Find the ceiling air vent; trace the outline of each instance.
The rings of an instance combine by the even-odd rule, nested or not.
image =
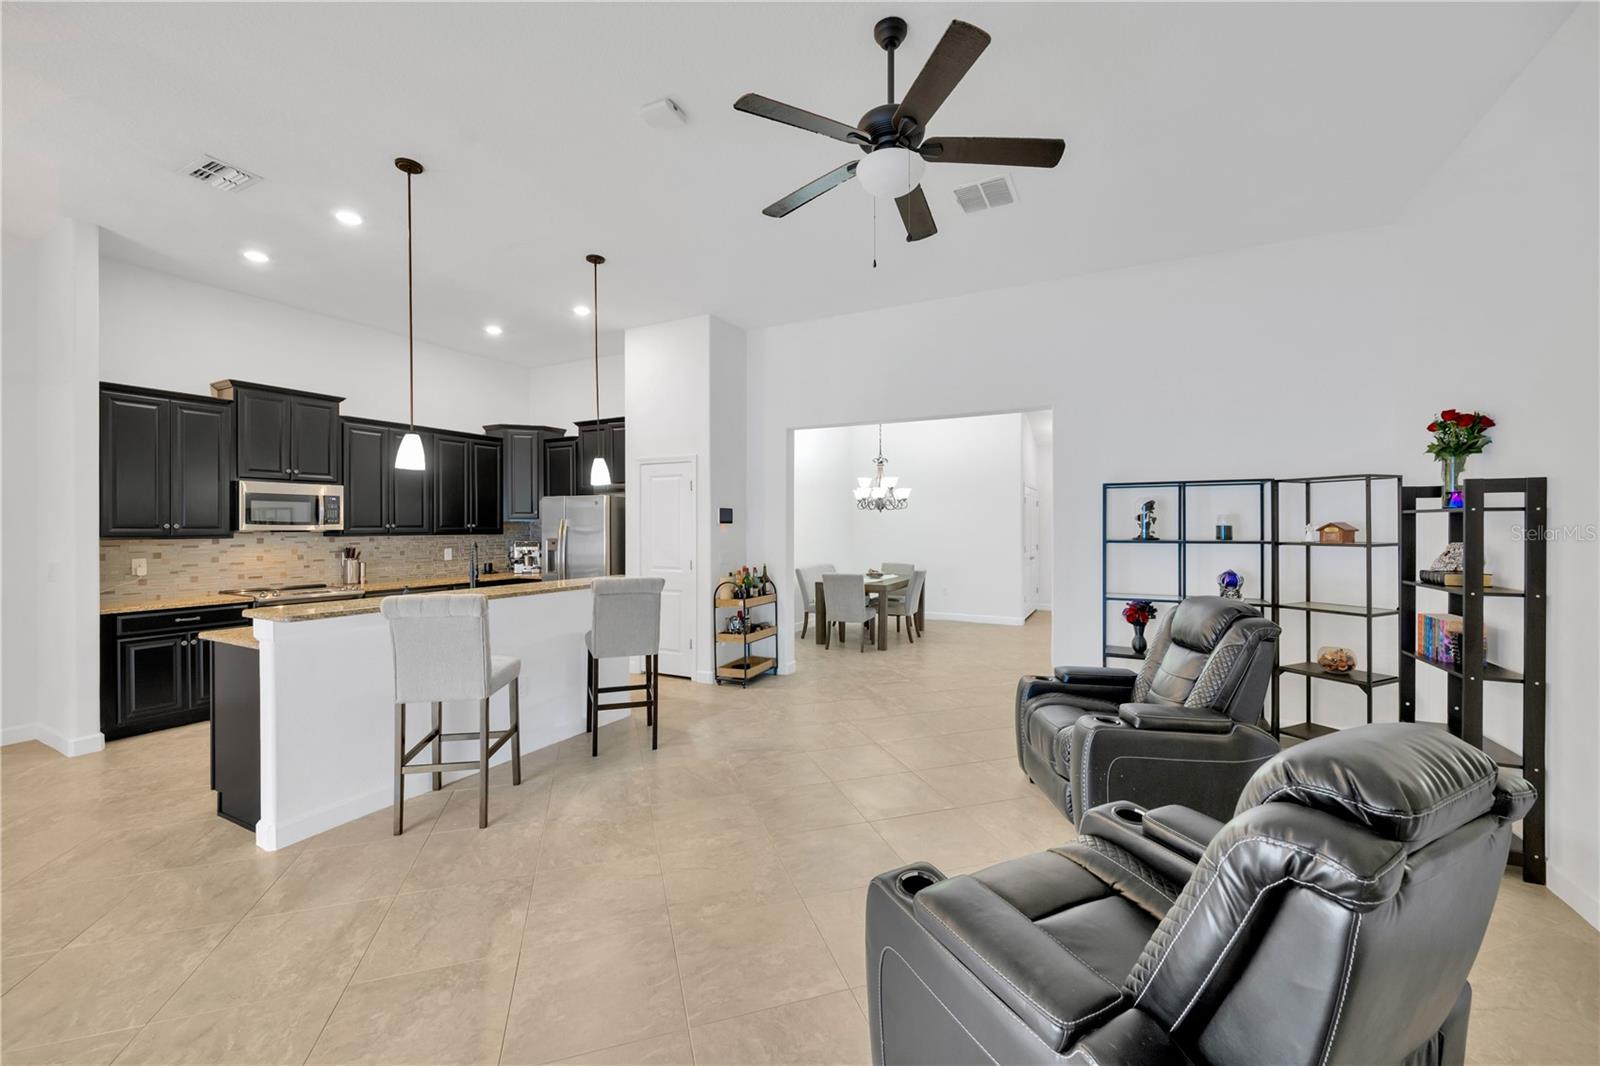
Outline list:
[[[954,193],[958,203],[966,213],[974,213],[994,207],[1000,207],[1012,204],[1017,200],[1014,191],[1007,177],[999,177],[979,183],[955,188]]]
[[[260,176],[214,158],[208,155],[202,157],[198,162],[187,168],[188,175],[220,191],[235,191],[257,183],[262,180]]]

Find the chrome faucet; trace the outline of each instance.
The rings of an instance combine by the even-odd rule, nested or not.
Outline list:
[[[479,583],[479,573],[478,550],[478,545],[474,541],[470,546],[470,556],[469,587],[476,588]]]

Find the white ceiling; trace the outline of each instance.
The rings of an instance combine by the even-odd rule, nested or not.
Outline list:
[[[109,253],[198,280],[392,330],[404,330],[403,181],[390,159],[412,154],[429,168],[415,184],[419,335],[449,347],[537,364],[583,357],[589,328],[569,310],[588,295],[587,251],[603,251],[602,326],[607,330],[709,312],[750,328],[1378,224],[1393,219],[1570,12],[1567,4],[782,4],[7,4],[3,4],[4,228],[28,235],[66,214],[105,226]],[[990,167],[930,166],[925,184],[941,233],[907,246],[892,206],[879,211],[879,269],[872,270],[871,199],[846,185],[781,221],[761,216],[763,205],[852,157],[845,145],[732,111],[737,95],[753,90],[851,123],[883,97],[885,64],[870,35],[875,18],[893,12],[911,23],[898,65],[905,87],[952,16],[976,22],[995,40],[931,125],[934,134],[1061,136],[1069,148],[1055,171],[1013,170],[1018,205],[964,217],[950,190],[996,173]],[[241,193],[217,193],[178,173],[204,152],[263,174],[266,181]],[[637,108],[665,95],[682,104],[690,123],[672,132],[645,127]],[[329,218],[338,205],[361,210],[368,224],[348,231]],[[270,267],[250,267],[238,254],[248,244],[271,252]],[[506,326],[498,340],[481,333],[490,319]]]

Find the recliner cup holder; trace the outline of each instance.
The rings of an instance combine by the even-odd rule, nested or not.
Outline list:
[[[936,883],[937,879],[926,870],[908,870],[901,873],[897,880],[898,886],[903,893],[909,897],[913,897],[922,890]]]
[[[1119,806],[1113,809],[1117,818],[1134,825],[1141,825],[1144,821],[1144,814],[1142,810],[1129,806]]]

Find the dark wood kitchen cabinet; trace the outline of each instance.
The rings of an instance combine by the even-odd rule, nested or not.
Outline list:
[[[99,454],[100,462],[100,534],[104,537],[228,536],[232,530],[231,487],[233,476],[233,412],[230,404],[209,398],[115,386],[102,386],[100,398]]]
[[[539,519],[539,505],[541,496],[545,495],[544,458],[546,440],[563,438],[563,429],[551,426],[497,424],[484,426],[485,432],[500,439],[501,445],[503,518],[507,521],[535,521]]]
[[[106,739],[110,740],[208,719],[210,713],[214,646],[198,637],[205,630],[241,624],[243,603],[235,605],[104,615],[101,621],[101,727]]]
[[[430,471],[396,470],[395,459],[407,427],[392,423],[367,422],[345,419],[343,423],[342,464],[346,494],[346,534],[424,534],[431,531],[431,490]],[[430,451],[430,434],[423,432],[424,452]]]
[[[237,477],[248,480],[284,480],[332,483],[341,481],[342,438],[339,411],[343,398],[230,380],[212,382],[213,395],[234,402],[237,437]]]
[[[543,485],[541,496],[566,496],[579,494],[578,451],[578,437],[547,438],[543,443],[541,476]]]
[[[586,494],[621,491],[625,483],[625,420],[620,417],[576,422],[579,429],[577,463],[579,492]],[[611,485],[594,487],[590,482],[593,460],[598,457],[605,459],[611,478]]]
[[[434,532],[459,534],[498,533],[501,528],[501,445],[498,439],[443,433],[435,433],[433,452],[434,464]]]

